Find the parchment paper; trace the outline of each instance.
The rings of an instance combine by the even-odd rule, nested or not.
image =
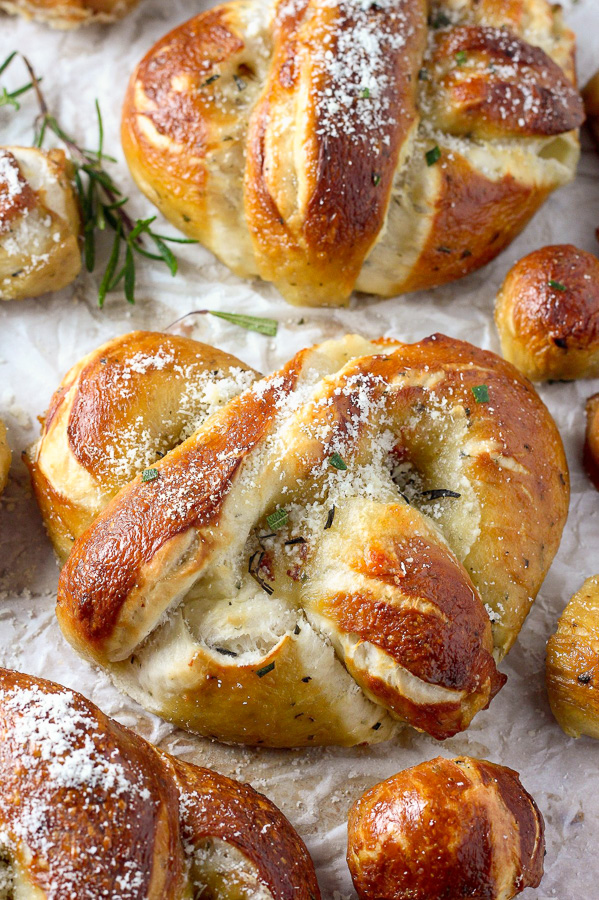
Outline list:
[[[206,316],[194,318],[193,335],[235,354],[267,373],[305,345],[350,331],[416,340],[437,330],[498,351],[492,316],[494,294],[513,261],[548,242],[572,242],[587,250],[598,251],[593,230],[599,225],[599,161],[586,134],[578,179],[552,197],[520,238],[491,265],[469,278],[435,291],[384,301],[357,297],[348,311],[307,310],[288,307],[268,284],[240,282],[200,247],[183,247],[180,273],[175,280],[157,263],[138,267],[138,304],[131,309],[119,293],[110,297],[103,312],[95,306],[97,279],[87,275],[61,293],[31,301],[6,303],[0,307],[0,416],[7,422],[14,458],[10,484],[0,503],[0,663],[75,687],[116,718],[177,755],[248,781],[267,794],[282,808],[309,844],[325,900],[354,898],[345,861],[346,819],[349,806],[366,788],[404,768],[438,755],[471,754],[516,768],[542,809],[547,825],[546,873],[541,888],[524,892],[526,900],[599,898],[599,745],[587,738],[575,741],[564,736],[550,714],[544,687],[544,647],[565,604],[586,577],[599,571],[599,497],[580,468],[585,398],[599,389],[598,381],[543,386],[540,392],[556,419],[566,446],[573,481],[570,514],[559,554],[516,645],[502,667],[510,679],[489,710],[478,715],[467,733],[441,744],[407,729],[399,741],[370,748],[273,751],[227,747],[185,734],[147,714],[113,688],[104,674],[80,660],[62,638],[53,611],[58,572],[19,454],[38,435],[37,415],[44,413],[52,392],[69,366],[101,342],[134,328],[162,329],[190,310],[204,307],[275,317],[280,324],[278,337],[269,339]],[[122,160],[118,132],[120,107],[130,70],[157,38],[204,7],[202,2],[143,0],[136,13],[114,27],[63,33],[0,16],[0,60],[15,48],[27,53],[40,76],[51,109],[83,145],[95,146],[96,136],[93,102],[98,97],[104,114],[107,151],[121,160],[113,169],[117,182],[133,196],[136,215],[150,215],[153,209],[134,189]],[[583,84],[599,65],[599,0],[580,0],[569,7],[569,23],[578,32],[580,80]],[[25,96],[20,114],[0,108],[0,143],[31,143],[35,99]],[[28,80],[16,61],[3,82],[16,86]]]

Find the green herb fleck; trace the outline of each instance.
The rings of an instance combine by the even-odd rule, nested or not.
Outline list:
[[[221,77],[220,74],[213,74],[203,82],[201,86],[203,87],[211,84],[217,80]]]
[[[425,155],[427,164],[430,167],[437,163],[441,157],[441,150],[437,144],[435,147],[428,151],[427,151]]]
[[[436,29],[440,28],[445,27],[451,24],[450,18],[443,12],[437,12],[435,16],[431,15],[429,18],[429,23],[432,27]]]
[[[281,507],[267,517],[268,527],[274,532],[275,532],[285,526],[288,522],[288,514],[286,510]]]
[[[360,94],[360,98],[363,99],[369,99],[371,95],[368,87],[366,87],[361,90]]]
[[[549,280],[548,285],[549,283],[549,286],[556,290],[561,292],[565,292],[567,289],[565,285],[555,280]]]
[[[489,390],[487,385],[484,384],[472,387],[472,393],[477,403],[485,403],[489,402]]]
[[[467,60],[467,55],[466,51],[463,50],[456,52],[455,57],[456,63],[457,61],[458,66],[462,66]]]
[[[155,468],[148,468],[143,471],[141,477],[143,482],[150,482],[156,480],[159,476],[159,471]]]
[[[255,672],[259,678],[265,677],[264,676],[275,669],[275,663],[274,661],[260,669]]]
[[[336,508],[334,504],[329,511],[325,525],[323,530],[327,530],[331,528],[334,520]]]
[[[236,74],[233,76],[236,85],[239,91],[244,91],[247,86],[245,80]]]
[[[373,173],[372,177],[372,181],[374,186],[378,186],[381,180],[381,175],[377,173]]]
[[[421,81],[427,81],[429,78],[428,70],[425,68],[421,68],[419,71],[418,76],[418,80]]]
[[[268,318],[224,312],[214,311],[208,311],[210,315],[223,319],[251,331],[254,331],[267,336],[276,336],[278,328],[278,324],[276,320]]]
[[[338,470],[343,471],[347,470],[347,465],[339,453],[335,452],[331,456],[328,461],[329,465]]]

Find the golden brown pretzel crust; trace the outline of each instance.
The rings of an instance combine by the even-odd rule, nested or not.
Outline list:
[[[143,59],[132,76],[123,110],[122,139],[129,166],[140,187],[180,229],[203,242],[237,273],[273,281],[288,301],[313,305],[342,305],[354,289],[387,295],[438,285],[469,273],[494,257],[523,227],[551,190],[572,177],[578,152],[575,131],[583,119],[582,103],[574,86],[573,35],[563,27],[559,12],[544,0],[433,3],[432,10],[424,0],[389,0],[369,6],[348,0],[323,5],[314,0],[278,1],[271,14],[259,3],[236,0],[197,16],[165,36]]]
[[[6,486],[11,462],[11,452],[6,437],[6,429],[3,422],[0,419],[0,494]]]
[[[570,600],[559,619],[556,633],[552,635],[547,644],[546,673],[547,690],[552,711],[560,726],[569,736],[579,737],[583,734],[599,739],[599,576],[594,576],[586,579],[582,587]]]
[[[466,727],[503,684],[490,652],[499,660],[513,643],[559,544],[568,502],[567,471],[559,434],[537,395],[509,364],[469,345],[438,335],[411,346],[391,341],[370,343],[354,335],[302,351],[280,371],[260,381],[229,356],[208,374],[218,388],[220,370],[236,373],[228,402],[202,413],[190,436],[168,441],[163,459],[151,458],[149,480],[121,473],[102,442],[112,420],[112,441],[122,444],[123,425],[142,408],[152,424],[178,417],[179,391],[172,337],[135,332],[99,349],[70,371],[56,395],[31,462],[35,490],[51,534],[63,553],[65,528],[77,539],[60,579],[57,613],[64,634],[80,653],[106,667],[119,685],[150,709],[188,728],[226,740],[279,746],[383,740],[392,735],[394,717],[442,738]],[[186,357],[210,359],[210,347],[183,340]],[[283,507],[288,519],[274,532],[267,517]],[[88,529],[71,514],[75,506],[85,511]],[[106,469],[96,467],[98,447]],[[128,384],[126,404],[118,391]],[[333,466],[336,454],[348,468]]]
[[[521,259],[509,272],[497,297],[495,317],[504,356],[532,380],[571,379],[599,376],[599,260],[594,256],[571,245],[557,245],[542,248]]]
[[[278,900],[316,900],[320,897],[313,866],[304,844],[282,813],[266,798],[248,786],[169,756],[105,715],[83,696],[50,682],[0,668],[0,816],[2,857],[8,857],[15,888],[43,891],[48,900],[57,900],[76,887],[79,900],[99,900],[117,891],[121,900],[188,900],[203,883],[213,900],[262,896]],[[222,872],[210,864],[210,848],[221,843],[235,855]]]
[[[599,490],[599,394],[595,394],[588,399],[586,405],[586,428],[584,449],[583,456],[583,463],[588,475],[595,487]]]
[[[13,14],[19,14],[28,19],[43,22],[57,29],[68,29],[77,27],[81,25],[101,23],[110,23],[122,18],[136,6],[139,0],[0,0],[0,10]]]
[[[589,124],[596,141],[599,147],[599,70],[591,79],[582,92]]]
[[[468,896],[489,900],[509,900],[527,887],[538,887],[543,873],[544,823],[535,801],[522,787],[517,772],[489,762],[465,757],[447,761],[440,757],[404,771],[372,788],[355,803],[350,812],[348,832],[348,862],[359,900],[462,900]]]

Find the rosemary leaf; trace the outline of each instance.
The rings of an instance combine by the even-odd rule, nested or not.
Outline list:
[[[101,309],[103,307],[107,293],[117,267],[120,253],[120,246],[122,238],[122,227],[120,222],[118,222],[115,234],[110,257],[99,287],[98,294],[98,304]]]
[[[125,296],[128,303],[133,304],[135,303],[135,266],[133,254],[129,241],[127,244],[126,251],[124,273],[124,284]]]
[[[247,315],[216,311],[209,311],[209,314],[223,319],[251,331],[255,331],[267,336],[276,336],[278,328],[278,324],[276,320],[268,318],[258,317]]]

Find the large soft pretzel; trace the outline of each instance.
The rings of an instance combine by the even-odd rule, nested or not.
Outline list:
[[[169,33],[150,50],[132,76],[124,106],[122,134],[125,153],[136,183],[172,222],[208,247],[236,273],[273,281],[288,301],[313,305],[345,303],[353,289],[387,295],[430,287],[461,277],[489,261],[514,238],[551,191],[572,178],[579,155],[576,129],[584,119],[581,100],[574,86],[574,35],[563,27],[560,9],[544,0],[366,0],[236,0],[203,13]]]
[[[247,785],[177,759],[161,751],[104,714],[84,697],[52,682],[0,668],[0,895],[8,900],[184,900],[314,900],[320,897],[313,866],[304,844],[284,815],[265,797]]]
[[[65,636],[82,654],[106,667],[118,684],[148,708],[191,729],[226,740],[277,745],[373,741],[389,737],[398,718],[441,738],[462,730],[503,684],[493,661],[492,618],[497,659],[512,645],[558,546],[568,503],[567,468],[558,431],[538,396],[513,367],[491,354],[440,335],[412,345],[348,337],[299,352],[282,370],[255,383],[203,421],[198,430],[131,482],[132,469],[150,465],[144,449],[130,457],[130,437],[123,442],[127,473],[116,458],[111,479],[107,445],[128,434],[132,405],[157,435],[154,451],[171,447],[179,386],[172,363],[177,352],[209,358],[214,351],[190,340],[136,332],[101,348],[72,371],[54,398],[40,442],[31,456],[33,482],[52,532],[64,552],[67,535],[78,537],[77,513],[90,500],[81,522],[100,514],[75,543],[60,578],[57,612]],[[223,384],[240,393],[247,375],[239,365]],[[126,484],[102,513],[99,508],[122,483]],[[218,392],[227,358],[215,371]]]

